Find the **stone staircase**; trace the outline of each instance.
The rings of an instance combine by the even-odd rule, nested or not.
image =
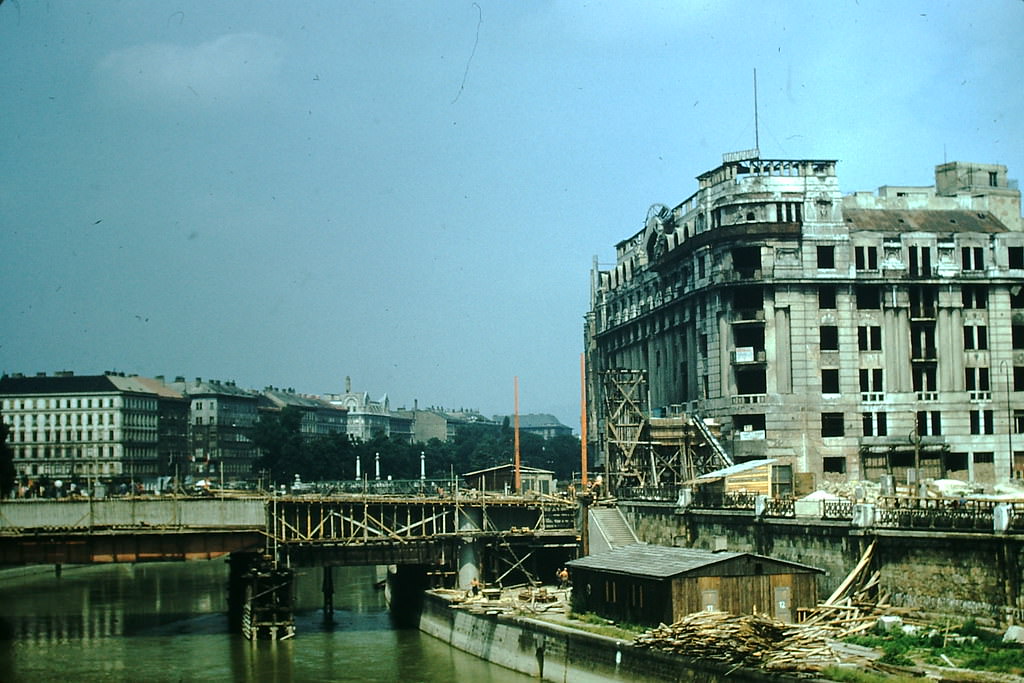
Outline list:
[[[597,507],[589,509],[590,554],[595,554],[616,548],[639,543],[640,542],[631,526],[617,507]]]

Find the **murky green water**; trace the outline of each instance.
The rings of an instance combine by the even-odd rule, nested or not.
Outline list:
[[[372,589],[376,575],[371,567],[335,568],[334,621],[326,622],[321,609],[320,570],[301,572],[297,587],[296,638],[279,643],[251,643],[228,631],[226,614],[227,563],[217,560],[208,562],[68,567],[56,578],[51,566],[30,574],[0,574],[0,681],[211,681],[294,682],[321,681],[524,682],[532,679],[481,661],[417,631],[393,628],[381,591]]]

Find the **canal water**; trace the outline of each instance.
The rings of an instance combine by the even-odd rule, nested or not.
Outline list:
[[[222,559],[202,562],[65,567],[58,578],[52,567],[0,572],[0,682],[87,681],[236,681],[258,683],[364,681],[522,683],[532,679],[472,657],[414,629],[398,629],[392,624],[382,591],[373,589],[376,575],[373,567],[343,567],[334,569],[334,615],[327,621],[322,611],[321,570],[299,570],[296,595],[296,638],[287,641],[251,643],[228,631],[226,612],[227,565]]]

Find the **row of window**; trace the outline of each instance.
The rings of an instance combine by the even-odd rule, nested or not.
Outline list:
[[[921,436],[942,436],[942,413],[938,411],[917,411],[915,417],[915,426],[917,434]],[[987,435],[994,434],[994,411],[989,409],[968,410],[969,430],[970,435]],[[862,435],[866,437],[888,437],[887,413],[882,411],[862,413]],[[821,414],[821,437],[846,437],[845,414],[841,412],[827,412]],[[1018,434],[1024,433],[1024,410],[1013,410],[1013,433]]]
[[[912,245],[908,247],[908,268],[911,275],[927,276],[931,271],[931,246]],[[960,248],[960,261],[961,269],[966,272],[974,272],[983,271],[985,267],[985,248],[978,246],[965,246]],[[854,264],[857,271],[867,272],[879,270],[878,246],[854,246]],[[816,262],[819,269],[828,270],[836,268],[835,245],[818,245],[816,252]],[[1007,246],[1008,265],[1009,269],[1024,269],[1024,246]]]
[[[933,326],[915,325],[911,330],[912,359],[930,359],[936,357],[935,330]],[[965,350],[988,350],[988,325],[967,324],[963,328],[963,342]],[[882,340],[881,327],[872,325],[858,326],[858,350],[868,352],[882,350]],[[819,343],[821,351],[839,351],[839,327],[834,325],[821,325],[819,329]],[[1011,345],[1014,350],[1024,350],[1024,325],[1011,325]]]
[[[110,408],[115,406],[115,401],[113,397],[99,397],[95,398],[66,398],[16,399],[3,399],[3,411],[20,410],[70,409]]]
[[[964,367],[964,390],[975,394],[971,398],[975,399],[990,398],[991,387],[990,382],[990,367]],[[867,400],[883,400],[884,386],[884,370],[880,368],[860,368],[859,373],[859,388],[862,395],[871,395]],[[934,367],[920,367],[915,367],[912,374],[915,392],[937,392],[936,382],[937,378]],[[826,368],[821,370],[822,394],[840,394],[839,368]],[[1014,366],[1012,385],[1014,391],[1024,391],[1024,367]]]

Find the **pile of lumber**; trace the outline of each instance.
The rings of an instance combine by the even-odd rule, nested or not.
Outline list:
[[[724,662],[730,664],[757,665],[765,654],[773,650],[777,641],[781,640],[786,625],[761,615],[734,615],[723,612],[695,612],[668,626],[663,624],[636,637],[634,644],[639,647],[651,648],[701,659]]]
[[[734,615],[722,612],[700,612],[688,615],[670,626],[662,625],[637,637],[634,642],[635,646],[655,649],[704,660],[720,662],[728,665],[752,667],[777,672],[818,672],[840,660],[828,643],[829,635],[828,629],[787,625],[764,615]]]

